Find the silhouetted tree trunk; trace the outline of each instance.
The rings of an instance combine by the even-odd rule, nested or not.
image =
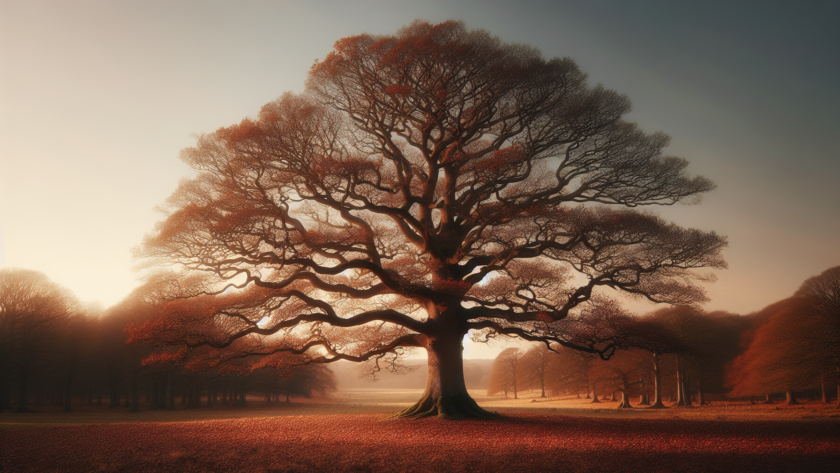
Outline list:
[[[139,405],[139,393],[138,378],[137,369],[134,369],[132,374],[131,393],[131,399],[129,412],[140,412]]]
[[[15,412],[29,412],[27,404],[27,397],[28,393],[27,391],[28,385],[27,380],[28,382],[26,370],[22,369],[19,376],[19,386],[18,401],[18,405]]]
[[[836,401],[835,409],[840,409],[840,383],[838,383],[837,386],[837,403]]]
[[[653,352],[654,369],[653,367],[654,381],[654,397],[653,402],[648,408],[659,409],[668,407],[662,403],[661,371],[660,364],[659,355]]]
[[[688,394],[686,391],[686,374],[681,362],[682,361],[680,356],[676,354],[677,391],[676,389],[677,400],[675,406],[680,407],[688,406],[691,404],[690,399],[687,398]]]
[[[797,400],[796,399],[795,391],[793,390],[790,390],[786,391],[786,404],[789,405],[795,405],[799,404]]]
[[[64,407],[63,412],[72,412],[71,400],[72,390],[72,367],[70,372],[67,377],[66,381],[64,397]]]
[[[441,330],[442,335],[430,341],[427,347],[428,367],[426,387],[422,398],[414,405],[400,412],[396,417],[419,417],[431,415],[437,415],[444,418],[459,418],[463,417],[482,418],[494,417],[494,415],[481,408],[469,395],[465,385],[463,363],[463,333],[452,330]],[[440,321],[452,320],[453,316]]]
[[[174,383],[172,374],[167,372],[166,379],[166,406],[167,410],[176,410],[175,403]]]

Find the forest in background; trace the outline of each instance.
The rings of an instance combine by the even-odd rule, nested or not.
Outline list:
[[[494,360],[465,360],[464,373],[468,388],[513,398],[525,391],[534,391],[543,396],[573,395],[581,398],[622,400],[642,406],[659,405],[664,399],[680,406],[733,397],[768,403],[774,395],[794,404],[798,395],[829,402],[838,395],[836,307],[840,284],[840,267],[834,267],[806,281],[795,295],[747,315],[673,307],[628,320],[622,331],[621,347],[607,360],[559,346],[554,353],[543,344],[534,344],[531,349],[507,348]],[[112,407],[162,409],[219,405],[244,405],[247,395],[271,402],[288,401],[290,397],[324,396],[338,389],[421,389],[426,381],[425,363],[409,361],[400,366],[401,374],[373,370],[373,364],[350,363],[261,366],[229,363],[213,368],[154,359],[152,347],[127,343],[126,326],[144,322],[153,308],[135,295],[104,311],[80,303],[68,291],[35,271],[0,269],[0,409],[26,411],[30,405],[57,404],[71,411],[73,402]]]

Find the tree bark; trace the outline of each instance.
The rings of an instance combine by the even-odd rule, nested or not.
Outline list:
[[[449,333],[430,340],[426,348],[428,359],[428,367],[426,387],[422,398],[414,405],[395,415],[396,418],[417,418],[431,416],[436,416],[447,419],[470,418],[493,418],[497,415],[484,410],[471,398],[465,386],[463,366],[463,350],[462,341],[463,333]]]

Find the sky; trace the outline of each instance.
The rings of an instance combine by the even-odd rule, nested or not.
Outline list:
[[[180,149],[193,145],[196,136],[256,115],[262,105],[288,91],[301,92],[310,65],[329,53],[335,40],[360,33],[391,34],[417,18],[438,22],[450,19],[463,20],[469,29],[484,29],[510,43],[529,43],[547,57],[572,57],[591,80],[629,96],[634,106],[628,118],[648,131],[664,131],[673,138],[666,152],[690,160],[689,173],[709,176],[719,186],[698,205],[654,209],[679,225],[715,231],[729,237],[728,270],[717,271],[718,281],[706,288],[711,301],[704,308],[746,314],[792,294],[805,279],[840,263],[840,23],[840,1],[711,1],[697,2],[597,0],[581,1],[378,1],[124,1],[0,0],[0,266],[39,270],[86,301],[98,301],[104,308],[119,301],[139,284],[130,252],[161,217],[155,210],[191,171],[177,159]],[[465,358],[486,356],[485,349],[467,344]]]

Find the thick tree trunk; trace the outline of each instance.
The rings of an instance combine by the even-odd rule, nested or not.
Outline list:
[[[786,404],[789,405],[795,405],[799,404],[796,398],[795,392],[793,390],[789,390],[787,391],[786,392]]]
[[[654,353],[653,355],[654,365],[653,374],[654,372],[654,399],[652,404],[647,408],[656,409],[660,409],[668,407],[662,403],[662,395],[661,374],[659,362],[659,358],[658,354]]]
[[[598,397],[595,384],[594,383],[591,387],[591,395],[592,399],[589,403],[599,403],[601,402]]]
[[[428,365],[427,382],[423,396],[416,404],[395,415],[398,418],[415,418],[433,416],[449,419],[468,418],[493,418],[497,415],[484,410],[471,398],[466,388],[464,380],[462,334],[452,333],[440,337],[431,341],[427,347]]]
[[[631,409],[634,407],[629,403],[629,398],[626,392],[627,391],[622,391],[621,394],[621,401],[619,405],[618,404],[618,409]]]

